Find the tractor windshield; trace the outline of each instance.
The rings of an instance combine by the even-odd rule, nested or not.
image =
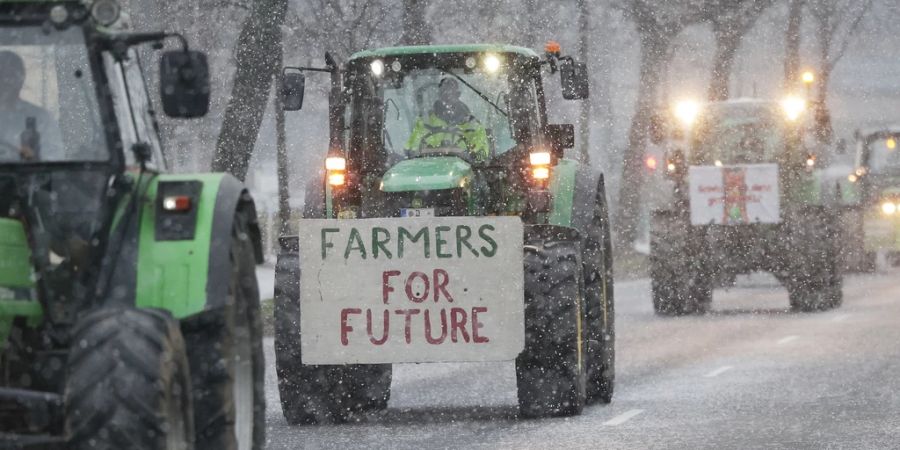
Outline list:
[[[783,118],[769,108],[758,105],[727,105],[727,107],[717,108],[713,107],[702,116],[693,137],[693,164],[711,165],[717,161],[722,164],[750,164],[774,162],[784,145],[783,134]]]
[[[900,173],[900,148],[898,148],[897,139],[893,137],[876,141],[869,144],[869,161],[868,168],[871,173]]]
[[[534,80],[525,76],[519,76],[511,58],[509,65],[501,55],[470,54],[434,58],[430,55],[371,61],[369,67],[374,74],[365,78],[374,82],[361,89],[373,97],[367,107],[376,106],[381,113],[377,120],[363,125],[368,128],[375,122],[380,126],[376,138],[381,138],[383,150],[391,160],[433,155],[456,155],[475,162],[485,162],[517,146],[517,140],[528,134],[516,130],[532,130],[538,127],[537,91]]]
[[[75,161],[101,161],[109,158],[98,108],[96,92],[83,31],[77,26],[62,30],[38,26],[0,27],[0,164]]]

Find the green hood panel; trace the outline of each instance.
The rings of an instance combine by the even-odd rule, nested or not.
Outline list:
[[[33,284],[32,278],[31,253],[24,229],[20,221],[9,219],[0,219],[0,286],[11,288],[30,288]]]
[[[401,161],[386,172],[382,180],[382,192],[402,192],[449,189],[463,186],[472,173],[472,169],[470,165],[461,159],[453,156],[443,156],[439,157],[427,157],[417,158]]]

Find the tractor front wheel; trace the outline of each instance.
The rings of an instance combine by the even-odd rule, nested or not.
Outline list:
[[[125,308],[103,308],[85,316],[73,330],[72,346],[69,355],[65,391],[65,427],[68,449],[192,449],[194,434],[190,378],[184,343],[177,323],[166,313],[158,310]]]
[[[582,269],[578,240],[534,237],[527,239],[525,246],[525,348],[516,360],[517,389],[520,414],[525,417],[567,416],[581,414],[586,400],[586,378],[581,336],[582,328]]]
[[[193,385],[197,449],[229,449],[246,450],[263,448],[265,443],[264,356],[262,346],[262,326],[255,268],[254,250],[248,232],[248,219],[239,212],[234,219],[230,248],[231,270],[227,300],[224,305],[182,325],[187,343]]]

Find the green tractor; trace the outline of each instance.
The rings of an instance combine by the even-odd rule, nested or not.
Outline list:
[[[325,68],[287,68],[281,86],[286,109],[301,109],[305,70],[331,73],[330,140],[323,178],[315,180],[307,192],[305,213],[296,236],[283,236],[276,269],[275,303],[276,363],[284,417],[292,424],[341,422],[388,406],[393,363],[496,361],[515,361],[520,415],[529,417],[579,414],[587,402],[609,402],[613,394],[615,339],[610,231],[603,176],[563,156],[564,149],[574,147],[573,126],[548,124],[543,81],[549,74],[560,73],[563,98],[576,100],[588,97],[587,68],[550,45],[544,56],[522,47],[494,45],[387,47],[355,53],[343,68],[327,55]]]
[[[827,200],[831,194],[817,170],[817,156],[805,142],[804,119],[805,104],[802,99],[790,97],[781,102],[754,100],[735,100],[701,105],[686,102],[675,107],[672,123],[677,123],[673,129],[665,169],[673,187],[671,200],[651,214],[651,272],[653,307],[659,315],[703,314],[710,308],[714,288],[733,284],[737,275],[759,271],[771,272],[787,290],[791,309],[798,311],[824,310],[840,306],[842,299],[842,276],[840,260],[841,220],[842,208],[828,205]]]
[[[170,117],[190,118],[205,115],[210,101],[206,55],[189,49],[183,37],[174,33],[128,33],[124,15],[114,0],[89,1],[3,1],[0,8],[0,198],[0,447],[98,449],[262,448],[264,441],[263,353],[255,265],[262,258],[254,202],[240,181],[226,174],[166,174],[162,148],[136,45],[147,43],[162,49],[164,39],[178,38],[182,48],[163,53],[160,66],[161,106]]]
[[[849,234],[852,238],[847,240],[848,253],[852,253],[860,263],[857,267],[869,272],[880,266],[900,265],[900,150],[897,145],[900,140],[900,127],[890,127],[857,131],[856,136],[857,143],[855,171],[847,177],[853,187],[849,190],[854,212],[852,223],[854,227]]]

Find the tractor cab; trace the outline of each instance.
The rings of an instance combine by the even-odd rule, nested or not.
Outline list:
[[[13,447],[118,448],[188,448],[194,441],[216,448],[261,448],[263,428],[262,367],[258,296],[252,269],[261,256],[253,200],[238,180],[226,174],[167,174],[156,118],[137,47],[145,43],[159,49],[173,37],[179,49],[162,52],[158,82],[163,112],[174,118],[205,116],[209,102],[208,70],[204,54],[189,50],[186,40],[175,32],[129,32],[126,16],[114,0],[0,1],[0,425],[3,442]]]
[[[856,156],[856,169],[849,177],[850,181],[860,185],[863,197],[867,200],[877,200],[881,191],[900,189],[900,150],[897,145],[900,140],[900,127],[879,129],[872,129],[863,132],[857,131],[856,136],[857,145]]]
[[[532,50],[513,46],[477,45],[385,48],[360,52],[352,56],[343,70],[332,64],[324,70],[332,71],[331,119],[332,137],[326,165],[325,191],[330,198],[328,216],[354,217],[399,216],[406,214],[462,215],[537,213],[546,212],[551,204],[547,192],[554,166],[563,156],[563,149],[574,146],[573,125],[548,125],[542,80],[545,73],[561,72],[565,99],[579,99],[587,96],[586,72],[583,66],[553,49],[543,58]],[[285,79],[286,92],[303,92],[296,82],[303,76],[288,69]],[[298,104],[287,95],[284,105]],[[379,211],[369,208],[377,203]]]

